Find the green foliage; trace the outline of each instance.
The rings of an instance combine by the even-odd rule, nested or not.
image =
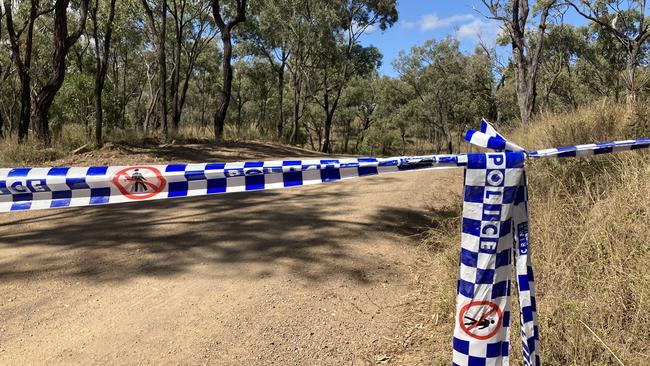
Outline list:
[[[417,130],[417,137],[428,140],[432,143],[445,143],[445,150],[452,148],[455,135],[465,130],[467,126],[483,117],[494,117],[496,107],[493,92],[494,79],[492,71],[492,61],[490,57],[478,52],[472,55],[466,55],[461,52],[457,40],[449,38],[440,41],[430,40],[420,47],[413,47],[409,54],[402,52],[393,65],[400,74],[401,82],[394,85],[393,91],[402,95],[394,107],[399,119],[410,121]]]
[[[473,52],[462,52],[456,38],[432,39],[401,53],[392,65],[399,74],[396,78],[378,77],[377,71],[383,60],[378,48],[362,44],[358,39],[371,28],[386,29],[398,20],[396,0],[363,0],[322,2],[284,1],[250,1],[246,22],[232,30],[235,50],[232,98],[226,121],[228,137],[240,139],[244,137],[287,142],[322,150],[329,139],[329,150],[358,154],[372,152],[390,154],[422,151],[459,151],[463,131],[483,117],[511,126],[519,119],[513,62],[482,46]],[[551,21],[547,26],[537,83],[536,113],[567,112],[601,98],[621,102],[626,95],[627,51],[614,33],[593,21],[581,27]],[[121,129],[159,136],[160,121],[157,110],[159,68],[154,39],[139,0],[125,0],[117,3],[107,77],[103,91],[104,129],[108,137],[120,135]],[[180,0],[170,4],[167,28],[168,110],[172,110],[174,90],[181,93],[186,74],[188,83],[179,124],[187,131],[207,131],[212,124],[221,85],[222,53],[209,3]],[[67,76],[50,112],[53,134],[62,139],[64,126],[74,124],[89,136],[94,127],[95,49],[89,28],[69,52]],[[15,134],[18,121],[20,80],[7,52],[0,52],[0,118],[5,136]],[[52,16],[46,12],[36,20],[32,69],[34,91],[41,87],[49,76],[53,46],[51,42]],[[640,32],[641,13],[636,3],[627,6],[609,1],[590,3],[601,21],[617,22],[616,28],[630,37]],[[639,52],[637,78],[640,105],[650,93],[648,65],[648,43]],[[628,115],[628,124],[641,132],[647,128],[645,108],[638,108]],[[21,25],[29,14],[29,1],[16,1],[15,18]],[[106,30],[107,2],[99,2],[98,32]],[[161,0],[150,0],[155,20],[159,25]],[[531,28],[526,32],[531,48],[535,46],[537,29]],[[9,51],[6,32],[0,32],[0,49]],[[497,41],[503,46],[510,47],[504,32]],[[233,8],[225,2],[222,14],[227,17]],[[539,1],[531,10],[531,17],[538,17]],[[178,24],[185,24],[182,34],[177,33]],[[500,8],[508,14],[504,1]],[[175,70],[181,80],[173,80]],[[72,16],[70,27],[77,21]],[[7,25],[0,20],[1,30]]]
[[[94,75],[86,73],[73,72],[66,77],[66,81],[60,90],[51,109],[52,116],[51,123],[51,128],[55,134],[61,131],[63,126],[68,123],[73,123],[88,126],[94,121],[93,97],[94,83]]]

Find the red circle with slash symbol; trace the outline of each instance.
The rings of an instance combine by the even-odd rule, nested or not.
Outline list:
[[[489,339],[496,335],[501,327],[503,320],[502,310],[495,303],[488,301],[473,301],[463,306],[460,311],[459,316],[459,324],[462,330],[468,335],[473,338],[481,340]]]
[[[131,199],[140,200],[153,197],[160,193],[165,187],[167,183],[166,180],[158,169],[148,166],[136,166],[122,169],[115,174],[112,179],[113,183],[123,195]]]

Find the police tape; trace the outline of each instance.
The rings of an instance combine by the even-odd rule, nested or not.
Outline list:
[[[526,158],[559,157],[578,157],[649,148],[650,138],[645,138],[570,146],[527,152],[498,133],[487,121],[483,120],[480,131],[469,130],[464,138],[472,144],[496,152],[452,155],[432,155],[411,157],[320,159],[249,162],[156,165],[32,168],[0,168],[0,212],[99,205],[115,203],[295,187],[395,172],[432,169],[465,168],[465,179],[463,195],[462,228],[452,355],[453,365],[508,365],[510,346],[509,338],[513,253],[515,278],[518,290],[522,352],[524,365],[540,366],[539,336],[533,270],[529,237],[528,191],[524,167]]]
[[[528,153],[496,131],[487,121],[483,120],[480,131],[469,130],[465,137],[469,143],[499,152],[468,155],[465,177],[461,244],[457,288],[456,309],[452,357],[454,365],[508,365],[510,350],[509,338],[513,253],[515,280],[518,288],[520,333],[523,363],[528,366],[540,366],[539,329],[529,234],[528,193],[524,163],[525,158],[558,157],[579,157],[640,149],[650,147],[650,139],[646,138],[561,147],[536,151]]]
[[[371,175],[402,171],[457,167],[464,165],[463,156],[451,155],[431,155],[427,156],[387,158],[369,158],[319,159],[249,162],[186,164],[124,166],[67,167],[39,168],[0,168],[0,212],[86,206],[170,198],[283,188],[323,183]]]

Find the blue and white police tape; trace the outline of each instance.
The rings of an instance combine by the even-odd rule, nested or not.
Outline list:
[[[528,153],[528,156],[532,158],[545,157],[580,157],[626,151],[648,148],[650,147],[650,138],[640,138],[638,139],[624,140],[589,144],[577,145],[554,148],[535,151]]]
[[[521,334],[524,365],[539,365],[539,339],[531,259],[528,242],[528,216],[526,179],[524,170],[525,152],[501,152],[482,154],[469,154],[466,168],[462,220],[461,248],[457,288],[456,319],[453,340],[453,365],[507,365],[509,361],[509,341],[511,294],[512,252],[515,259],[515,272],[519,293]]]
[[[518,288],[518,294],[520,309],[520,332],[522,344],[522,355],[523,361],[526,366],[540,365],[539,337],[533,271],[528,240],[528,193],[526,175],[522,168],[517,187],[513,197],[511,232],[505,235],[512,238],[506,241],[506,247],[514,244],[513,250],[515,259],[515,277]],[[505,151],[525,151],[520,147],[507,141],[505,137],[497,132],[495,128],[484,119],[481,120],[481,132],[491,137],[497,137],[505,141],[504,147]],[[509,344],[509,336],[505,336],[507,340],[502,343],[500,359],[498,356],[491,358],[495,364],[508,364],[509,348],[504,344]],[[509,266],[505,281],[509,290],[511,285]],[[490,353],[486,351],[485,358],[479,357],[479,363],[484,360],[487,365]],[[495,355],[498,346],[491,345]],[[484,211],[491,208],[489,205],[483,207]],[[502,248],[498,248],[499,253],[504,253]],[[519,175],[517,171],[509,173]],[[509,315],[504,322],[508,323]],[[503,327],[510,327],[506,323]],[[507,304],[509,310],[510,300]],[[509,203],[507,198],[505,204]]]
[[[270,189],[308,185],[392,172],[465,167],[465,176],[461,250],[457,286],[456,319],[453,340],[453,364],[461,366],[486,365],[507,365],[509,360],[509,340],[512,256],[514,251],[515,278],[518,286],[523,361],[525,365],[540,366],[539,333],[537,319],[533,271],[530,253],[527,186],[524,165],[526,157],[577,157],[640,149],[650,147],[650,138],[571,146],[527,152],[498,133],[487,121],[483,120],[480,131],[469,130],[465,139],[474,145],[498,151],[491,153],[384,158],[317,159],[253,162],[91,167],[79,168],[58,167],[50,168],[0,168],[0,212],[81,206]]]
[[[539,150],[531,152],[527,152],[527,156],[532,158],[545,157],[580,157],[649,148],[650,146],[650,138],[640,138],[634,139],[568,146]],[[502,135],[489,123],[484,118],[481,122],[481,128],[479,132],[471,129],[466,132],[465,139],[469,143],[479,147],[485,148],[497,151],[525,151],[523,148],[509,141]]]
[[[483,119],[480,132],[469,130],[465,140],[477,146],[503,152],[468,155],[465,179],[461,249],[457,289],[456,318],[453,342],[453,364],[461,366],[482,365],[507,365],[509,361],[509,335],[512,252],[515,259],[514,270],[519,294],[520,332],[524,365],[540,366],[539,331],[537,316],[534,280],[529,238],[528,195],[524,163],[525,157],[577,157],[625,151],[650,147],[650,139],[646,138],[554,148],[527,153],[519,146],[510,142]]]
[[[524,152],[502,152],[483,154],[469,154],[465,175],[464,201],[462,215],[461,248],[457,286],[456,319],[453,340],[453,365],[508,365],[509,345],[509,332],[511,281],[511,252],[513,247],[512,226],[512,210],[520,190],[525,158]]]
[[[493,126],[484,119],[482,119],[480,132],[471,129],[466,132],[465,140],[474,145],[498,151],[524,151],[523,148],[509,141],[502,135],[495,130]]]
[[[463,156],[451,155],[432,155],[428,156],[385,158],[356,158],[317,160],[297,160],[250,162],[186,164],[123,166],[68,167],[40,168],[0,168],[0,212],[95,205],[190,196],[198,196],[222,193],[271,189],[315,184],[371,175],[402,171],[456,167],[465,165]]]

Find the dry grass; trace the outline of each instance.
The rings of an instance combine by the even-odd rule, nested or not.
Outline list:
[[[84,145],[95,146],[93,131],[88,130],[87,126],[79,124],[69,124],[61,127],[52,137],[52,142],[50,146],[44,146],[32,137],[26,143],[19,143],[15,136],[0,140],[0,165],[6,167],[42,165],[48,162],[60,159],[68,155],[74,150]],[[104,142],[109,142],[117,145],[134,146],[153,146],[171,142],[182,143],[208,143],[214,141],[214,131],[211,127],[189,126],[184,126],[175,131],[170,131],[169,137],[165,138],[159,132],[147,133],[133,129],[114,129],[104,132]],[[233,141],[246,140],[236,134],[244,132],[249,141],[255,140],[255,131],[251,129],[245,130],[237,130],[227,126],[224,139]]]
[[[609,365],[620,364],[617,357],[626,365],[650,365],[650,269],[650,154],[646,152],[629,152],[581,159],[546,159],[529,162],[527,169],[530,181],[531,243],[536,278],[543,362],[552,365]],[[509,132],[511,139],[529,148],[542,148],[634,137],[639,124],[630,124],[622,106],[600,104],[568,114],[542,116],[529,127],[523,127]],[[433,301],[430,313],[443,313],[443,322],[432,331],[441,336],[433,339],[432,357],[435,364],[450,357],[450,342],[448,337],[452,324],[453,309],[446,301]],[[434,242],[445,243],[443,256],[455,253],[456,260],[442,262],[450,273],[456,274],[459,237],[457,225],[442,231],[437,227],[433,233]],[[432,292],[448,298],[454,293],[455,282],[453,276],[438,278],[431,284]],[[513,324],[514,364],[521,364],[518,324]],[[456,212],[459,223],[460,208]],[[516,312],[510,319],[518,319]]]
[[[648,152],[636,152],[581,159],[546,159],[529,165],[532,226],[531,236],[537,273],[540,321],[544,358],[552,364],[603,365],[618,364],[614,354],[627,365],[650,365],[650,347],[648,333],[650,326],[650,273],[647,269],[650,264],[650,165]],[[541,119],[535,126],[513,133],[513,138],[528,146],[545,147],[633,137],[633,130],[621,106],[601,104],[570,115],[550,116]]]
[[[58,127],[53,133],[50,146],[45,146],[31,135],[25,143],[19,143],[15,135],[0,140],[0,167],[45,166],[56,164],[59,160],[70,157],[75,149],[87,145],[89,149],[96,149],[94,138],[94,132],[87,126],[80,124],[69,124]],[[147,133],[137,129],[109,129],[104,132],[104,143],[111,146],[126,148],[147,148],[165,145],[196,144],[210,144],[215,143],[213,126],[183,125],[177,130],[170,130],[167,138],[157,131]],[[252,125],[239,128],[226,124],[224,134],[224,144],[243,142],[268,142],[274,140],[270,138],[265,139],[261,133]]]

